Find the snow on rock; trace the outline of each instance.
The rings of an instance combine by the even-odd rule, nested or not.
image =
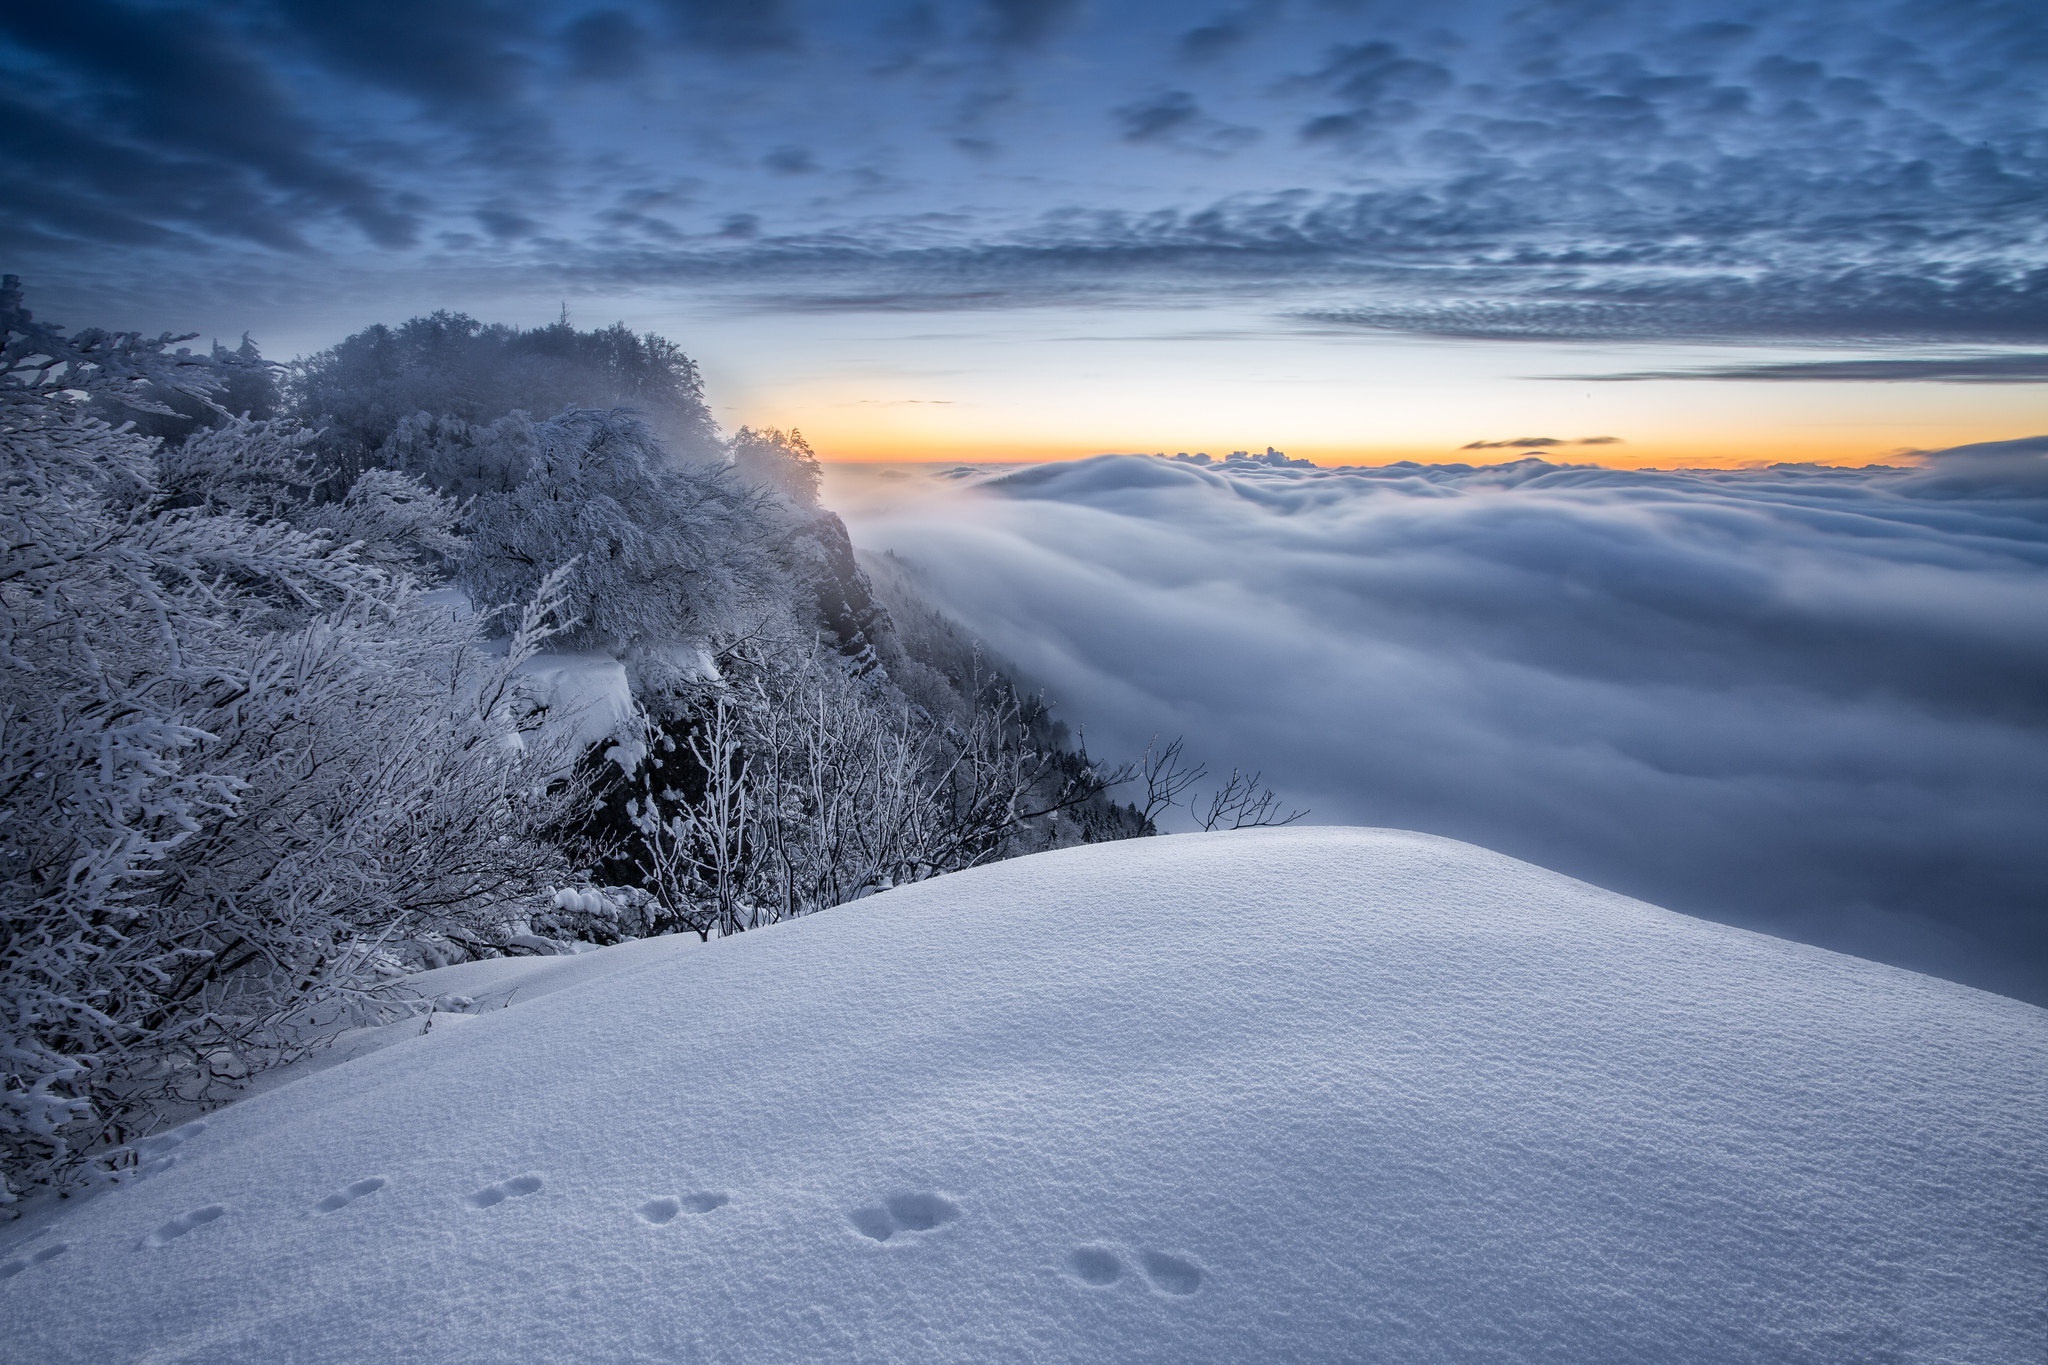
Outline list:
[[[543,996],[393,1045],[211,1114],[171,1169],[78,1206],[5,1255],[0,1324],[6,1359],[38,1362],[1045,1361],[2035,1361],[2048,1348],[2048,1011],[1930,978],[1682,917],[1463,844],[1387,831],[1293,828],[1064,849],[907,887],[787,925],[662,955],[635,944],[547,968],[580,977]],[[651,954],[600,976],[606,952]]]
[[[546,733],[565,742],[571,754],[618,737],[634,749],[638,747],[629,738],[637,733],[635,704],[625,665],[612,656],[600,653],[542,652],[520,662],[515,672],[518,688],[546,716]],[[626,767],[636,766],[639,756],[636,752]]]

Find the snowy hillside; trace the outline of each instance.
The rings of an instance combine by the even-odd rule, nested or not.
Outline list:
[[[46,1362],[950,1360],[2040,1361],[2048,1340],[2048,1012],[1968,988],[1671,914],[1469,846],[1384,830],[1290,829],[1135,841],[1063,850],[957,874],[724,942],[641,942],[563,964],[551,988],[254,1096],[158,1144],[169,1165],[40,1225],[0,1266],[0,1337],[7,1360]]]

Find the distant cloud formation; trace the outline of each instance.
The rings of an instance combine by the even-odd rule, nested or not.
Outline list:
[[[1937,453],[1910,467],[1669,473],[1558,466],[1533,458],[1506,465],[1310,470],[1116,456],[1018,470],[963,492],[938,491],[855,512],[856,541],[907,557],[947,608],[1046,687],[1104,756],[1141,748],[1153,729],[1186,733],[1211,762],[1258,767],[1316,820],[1402,826],[1468,839],[1675,908],[2048,1001],[2048,436]]]
[[[1579,382],[1627,382],[1677,380],[1763,381],[1768,382],[1931,382],[1965,384],[2048,384],[2048,354],[2033,353],[1924,358],[1890,358],[1713,366],[1689,369],[1550,376],[1545,377]]]
[[[1468,443],[1459,448],[1467,450],[1524,449],[1534,450],[1572,446],[1602,446],[1623,444],[1622,438],[1611,436],[1588,437],[1565,439],[1546,437],[1526,437],[1507,440],[1488,441],[1482,440]]]

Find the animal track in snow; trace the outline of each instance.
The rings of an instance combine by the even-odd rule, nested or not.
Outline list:
[[[685,1195],[680,1198],[664,1196],[648,1200],[639,1207],[637,1214],[645,1222],[658,1225],[668,1223],[684,1211],[700,1215],[709,1213],[730,1203],[730,1196],[722,1192],[708,1191]]]
[[[1203,1271],[1191,1261],[1181,1257],[1154,1251],[1142,1252],[1139,1259],[1144,1272],[1155,1288],[1166,1294],[1177,1296],[1193,1295],[1198,1289],[1203,1279]]]
[[[181,1237],[196,1228],[220,1218],[227,1211],[221,1204],[211,1204],[187,1212],[163,1224],[141,1240],[139,1247],[160,1248]]]
[[[25,1256],[14,1258],[0,1264],[0,1280],[9,1279],[32,1266],[43,1263],[69,1250],[69,1243],[57,1242],[42,1247]]]
[[[137,1164],[135,1174],[139,1179],[156,1174],[178,1163],[176,1149],[205,1131],[208,1125],[202,1120],[195,1120],[170,1131],[139,1140],[133,1146]]]
[[[133,1144],[138,1160],[144,1163],[163,1157],[204,1132],[208,1125],[204,1120],[196,1120],[169,1131],[142,1139]]]
[[[681,1211],[681,1201],[672,1197],[658,1197],[647,1201],[638,1208],[637,1213],[642,1220],[650,1224],[659,1225],[672,1221]]]
[[[1097,1287],[1104,1287],[1115,1283],[1122,1277],[1124,1270],[1122,1263],[1113,1251],[1100,1246],[1089,1245],[1077,1248],[1066,1257],[1066,1269],[1084,1283]]]
[[[889,1195],[879,1205],[867,1206],[853,1210],[848,1218],[858,1232],[878,1242],[884,1242],[899,1233],[919,1233],[931,1231],[958,1218],[961,1213],[959,1206],[944,1195],[933,1192],[908,1192]]]
[[[316,1212],[323,1214],[337,1212],[358,1199],[382,1189],[388,1182],[383,1176],[372,1176],[358,1180],[318,1201],[313,1207]]]
[[[1172,1296],[1183,1297],[1196,1293],[1205,1277],[1202,1268],[1186,1258],[1158,1251],[1143,1251],[1136,1257],[1145,1277],[1156,1291]],[[1064,1264],[1067,1273],[1090,1287],[1105,1288],[1119,1282],[1126,1275],[1124,1262],[1115,1251],[1102,1245],[1091,1244],[1076,1248],[1067,1255]]]
[[[509,1198],[526,1196],[537,1192],[543,1187],[542,1179],[536,1175],[523,1175],[493,1184],[464,1197],[464,1202],[473,1208],[486,1209],[501,1203]]]

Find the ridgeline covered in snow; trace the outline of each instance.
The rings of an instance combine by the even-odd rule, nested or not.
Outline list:
[[[1060,850],[971,870],[734,939],[647,941],[536,965],[466,963],[420,979],[449,1006],[399,1042],[246,1100],[159,1139],[148,1176],[41,1219],[0,1268],[0,1336],[12,1358],[48,1362],[937,1361],[2023,1361],[2048,1352],[2048,1012],[1970,988],[1669,913],[1464,844],[1389,831],[1322,828],[1193,835]]]

